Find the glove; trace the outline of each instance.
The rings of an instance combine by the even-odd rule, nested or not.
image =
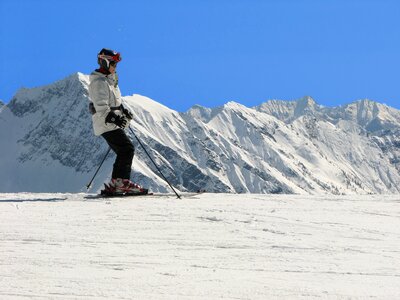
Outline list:
[[[94,105],[91,101],[89,104],[89,111],[93,116],[96,112],[96,110]]]
[[[128,120],[132,120],[133,119],[133,115],[130,110],[126,108],[122,105],[121,106],[121,110],[125,116]]]
[[[121,128],[125,128],[127,124],[127,119],[123,116],[117,115],[112,111],[110,111],[105,120],[107,124],[108,123],[112,123],[116,125]]]

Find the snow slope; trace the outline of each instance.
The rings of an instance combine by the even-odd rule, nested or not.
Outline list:
[[[310,194],[398,194],[400,190],[400,111],[369,100],[362,100],[343,106],[330,108],[318,105],[310,96],[294,101],[269,101],[252,108],[231,101],[220,107],[208,108],[197,105],[183,113],[177,112],[149,98],[137,95],[123,97],[124,104],[133,111],[134,119],[130,125],[162,171],[175,187],[182,191],[206,190],[210,192]],[[103,139],[93,135],[90,115],[88,111],[88,75],[77,73],[50,85],[36,88],[19,90],[12,100],[0,110],[0,192],[76,192],[83,191],[106,152],[107,146]],[[165,192],[170,190],[132,135],[136,150],[131,179],[154,191]],[[109,180],[114,157],[112,153],[108,158],[93,184],[93,191],[98,191],[104,182]]]
[[[18,194],[0,194],[0,299],[313,299],[400,299],[400,226],[400,201],[398,196],[344,196],[201,194],[179,200],[172,196],[150,196],[146,198],[85,199],[86,194],[43,194],[22,193]]]

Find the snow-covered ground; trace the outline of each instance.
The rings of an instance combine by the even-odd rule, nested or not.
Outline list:
[[[400,196],[338,196],[201,194],[179,200],[172,196],[151,196],[139,198],[85,199],[86,194],[0,194],[0,299],[314,299],[400,299]]]

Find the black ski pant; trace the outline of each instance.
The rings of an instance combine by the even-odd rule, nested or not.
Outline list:
[[[111,149],[115,152],[117,156],[115,162],[113,166],[112,178],[130,179],[132,160],[133,160],[135,148],[123,129],[117,129],[112,131],[106,132],[102,134],[103,137],[107,142]]]

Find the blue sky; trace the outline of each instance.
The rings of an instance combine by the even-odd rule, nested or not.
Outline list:
[[[367,98],[400,108],[400,1],[384,0],[162,0],[125,1],[26,0],[0,0],[0,97],[4,102],[8,102],[19,88],[46,85],[78,71],[87,74],[97,67],[96,54],[104,46],[121,52],[123,60],[118,67],[122,95],[142,94],[179,111],[185,111],[194,104],[215,107],[232,100],[251,107],[270,99],[294,100],[306,95],[312,96],[319,104],[333,106]]]

